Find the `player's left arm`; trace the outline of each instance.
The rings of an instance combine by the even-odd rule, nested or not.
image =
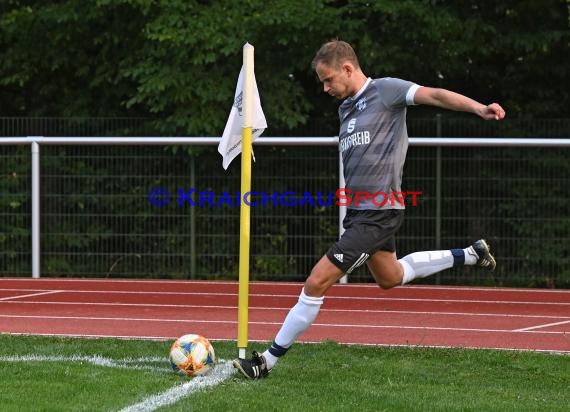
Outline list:
[[[467,112],[475,114],[486,120],[502,120],[505,116],[505,110],[499,104],[495,103],[487,105],[482,104],[468,97],[445,89],[426,87],[419,87],[416,91],[414,97],[414,104],[429,105],[451,110]]]

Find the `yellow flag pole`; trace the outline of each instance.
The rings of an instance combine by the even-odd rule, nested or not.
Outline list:
[[[252,203],[249,197],[243,199],[251,190],[252,133],[253,125],[253,91],[254,69],[254,47],[246,42],[243,48],[243,56],[244,76],[242,102],[243,120],[242,136],[241,179],[240,222],[239,278],[238,305],[238,336],[237,345],[239,358],[245,358],[248,341],[248,314],[249,280],[250,234],[250,207],[248,203]]]

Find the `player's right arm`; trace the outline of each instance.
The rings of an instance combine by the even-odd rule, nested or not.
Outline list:
[[[466,96],[442,88],[420,87],[415,91],[414,100],[415,104],[435,106],[450,110],[467,112],[475,114],[486,120],[502,120],[505,116],[505,111],[499,104],[495,103],[487,105],[482,104]]]

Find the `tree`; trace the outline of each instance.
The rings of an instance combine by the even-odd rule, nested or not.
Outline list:
[[[62,1],[12,0],[0,5],[0,94],[4,116],[140,116],[154,118],[157,131],[167,134],[198,135],[220,135],[227,118],[241,63],[241,48],[247,41],[255,46],[256,77],[270,127],[267,133],[301,132],[308,123],[322,119],[335,125],[326,130],[336,131],[336,103],[323,93],[309,64],[320,43],[339,36],[354,44],[366,73],[372,76],[399,76],[427,85],[444,87],[465,93],[483,101],[502,101],[510,116],[563,117],[569,102],[568,91],[558,86],[564,83],[569,66],[568,5],[564,0],[507,0],[499,4],[483,0],[326,1],[322,0],[261,1],[137,0],[66,0]]]

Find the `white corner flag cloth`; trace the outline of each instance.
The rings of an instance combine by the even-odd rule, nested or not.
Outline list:
[[[227,169],[232,160],[240,154],[242,149],[242,130],[243,124],[242,103],[243,97],[243,66],[242,66],[237,83],[233,105],[217,150],[223,156],[223,168]],[[262,110],[258,89],[254,75],[253,82],[254,91],[253,96],[253,110],[252,141],[261,135],[267,127],[266,119]]]

